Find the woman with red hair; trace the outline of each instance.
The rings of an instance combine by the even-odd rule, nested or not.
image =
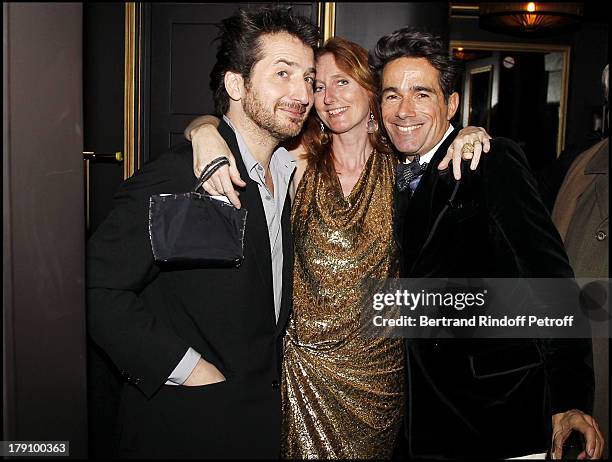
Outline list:
[[[357,44],[341,38],[332,38],[316,54],[317,75],[314,85],[314,108],[302,136],[306,166],[299,182],[292,208],[292,231],[294,242],[293,316],[289,323],[285,340],[282,387],[283,405],[283,456],[290,458],[390,458],[402,418],[404,380],[402,339],[366,338],[362,331],[362,300],[368,279],[382,279],[396,276],[397,252],[392,234],[393,192],[397,159],[383,138],[377,101],[377,86],[374,73],[369,69],[367,52]]]

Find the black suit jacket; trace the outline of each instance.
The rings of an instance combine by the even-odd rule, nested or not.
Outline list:
[[[545,451],[550,445],[551,414],[575,408],[590,411],[593,389],[590,340],[498,339],[413,340],[407,339],[407,392],[406,429],[410,453],[416,457],[448,458],[465,457],[510,457]],[[521,149],[511,140],[498,138],[492,140],[490,152],[483,157],[477,171],[468,170],[466,161],[462,166],[462,179],[457,183],[449,170],[439,171],[437,167],[457,133],[456,129],[438,149],[412,197],[409,190],[395,195],[395,235],[401,251],[401,278],[573,278],[573,273],[559,236],[537,191],[536,183]]]
[[[281,223],[284,255],[282,305],[278,324],[274,313],[270,243],[264,211],[257,185],[248,177],[232,129],[222,121],[219,131],[234,154],[239,171],[248,184],[241,192],[241,200],[248,213],[245,235],[245,260],[239,268],[208,268],[186,269],[159,266],[153,260],[148,231],[149,196],[159,193],[178,193],[190,191],[196,182],[192,169],[192,150],[188,144],[145,165],[138,174],[124,182],[115,197],[114,210],[88,242],[88,329],[93,339],[108,353],[127,381],[122,393],[118,430],[120,455],[130,457],[278,457],[280,441],[280,369],[282,337],[290,309],[291,297],[292,244],[289,225],[290,202],[286,197]],[[224,374],[226,382],[198,387],[169,386],[164,384],[189,347],[193,347]]]

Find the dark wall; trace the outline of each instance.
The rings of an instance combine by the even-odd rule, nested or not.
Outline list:
[[[379,38],[402,27],[409,26],[425,27],[432,32],[441,35],[448,40],[448,14],[449,8],[447,2],[365,2],[361,3],[351,2],[336,2],[336,35],[346,38],[355,42],[370,50],[374,48]]]
[[[87,455],[86,420],[83,174],[82,147],[82,5],[78,3],[3,3],[3,219],[4,396],[4,427],[3,440],[70,441],[70,456],[83,458]]]

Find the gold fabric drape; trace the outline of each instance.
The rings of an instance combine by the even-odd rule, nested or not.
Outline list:
[[[283,458],[390,458],[402,417],[404,380],[403,361],[403,343],[401,339],[367,338],[359,334],[363,307],[361,301],[368,278],[384,278],[396,275],[397,253],[392,234],[392,205],[395,161],[392,156],[373,151],[350,195],[345,198],[337,177],[330,182],[312,168],[307,169],[299,185],[292,211],[292,226],[295,250],[294,283],[294,310],[285,340],[282,389],[283,397]]]

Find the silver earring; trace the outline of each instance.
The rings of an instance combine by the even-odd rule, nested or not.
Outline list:
[[[372,134],[376,132],[378,128],[378,124],[376,120],[374,119],[374,115],[370,110],[370,117],[368,122],[367,123],[367,133]]]
[[[323,134],[325,131],[325,126],[321,121],[320,124],[320,129]]]

